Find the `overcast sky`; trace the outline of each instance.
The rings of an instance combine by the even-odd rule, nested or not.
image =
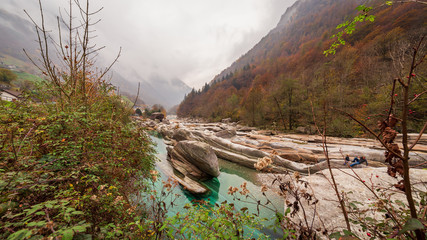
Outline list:
[[[199,88],[206,82],[212,80],[214,76],[230,65],[249,50],[278,23],[280,17],[295,0],[119,0],[91,0],[94,9],[102,5],[104,9],[96,16],[103,20],[95,27],[98,36],[96,43],[107,47],[102,54],[106,59],[113,59],[119,48],[123,49],[119,64],[115,66],[129,79],[135,74],[147,79],[154,75],[159,75],[165,78],[179,78],[191,87]],[[37,15],[38,0],[1,0],[3,8],[22,16],[24,8],[32,14]],[[69,0],[43,0],[44,7],[51,14],[57,15],[59,5],[66,6]]]

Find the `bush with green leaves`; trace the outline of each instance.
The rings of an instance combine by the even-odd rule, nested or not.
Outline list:
[[[207,207],[205,202],[196,202],[192,204],[188,204],[183,208],[187,209],[173,217],[167,219],[160,230],[166,231],[166,235],[171,239],[175,238],[180,239],[250,239],[254,238],[261,239],[269,239],[267,236],[260,232],[266,219],[262,219],[253,214],[248,213],[248,208],[243,208],[239,210],[235,208],[234,204],[225,202],[217,204],[213,207]]]
[[[137,223],[143,222],[144,210],[137,200],[141,190],[146,189],[145,179],[149,177],[155,161],[153,145],[150,138],[142,128],[130,120],[131,109],[121,97],[115,95],[115,88],[105,80],[105,76],[120,54],[116,58],[110,66],[101,70],[96,64],[96,54],[98,50],[91,41],[94,23],[92,17],[100,11],[90,11],[89,0],[83,5],[78,1],[70,1],[68,10],[69,20],[58,15],[58,30],[54,31],[45,28],[44,12],[40,1],[40,24],[26,12],[35,27],[40,55],[36,60],[27,55],[44,76],[44,80],[39,83],[30,95],[26,95],[22,101],[14,102],[0,102],[0,239],[32,239],[53,238],[57,239],[122,238],[135,238],[141,235],[137,230]],[[58,33],[59,41],[55,42],[52,34]],[[61,29],[68,27],[65,39]]]
[[[30,101],[0,103],[0,160],[0,193],[0,226],[0,238],[17,239],[24,239],[30,236],[61,236],[65,239],[70,239],[74,235],[84,236],[109,237],[113,238],[133,235],[133,222],[140,220],[142,211],[132,199],[142,188],[143,180],[154,166],[155,157],[151,141],[143,129],[129,120],[130,109],[123,105],[119,97],[111,95],[108,91],[100,91],[96,102],[90,105],[78,105],[59,108],[57,103],[45,101],[37,104]]]

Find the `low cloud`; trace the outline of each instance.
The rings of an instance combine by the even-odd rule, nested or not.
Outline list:
[[[96,10],[103,5],[104,9],[95,17],[102,18],[101,22],[95,27],[97,36],[94,40],[97,44],[107,46],[102,53],[103,59],[113,60],[121,46],[123,50],[119,63],[115,66],[130,82],[135,72],[140,76],[150,81],[150,76],[161,76],[165,79],[180,79],[191,87],[199,88],[251,48],[276,25],[280,17],[295,0],[212,0],[208,1],[192,0],[148,0],[144,1],[136,0],[119,1],[115,0],[94,0],[90,2]],[[26,9],[39,20],[38,1],[20,0],[2,0],[2,7],[19,15],[24,16],[22,9]],[[68,1],[63,0],[43,0],[43,5],[49,15],[57,15],[60,5],[66,8]],[[54,20],[50,18],[49,23]]]

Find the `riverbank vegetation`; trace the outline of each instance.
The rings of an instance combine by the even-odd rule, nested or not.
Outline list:
[[[132,123],[130,119],[131,109],[121,97],[114,95],[114,88],[103,79],[109,68],[98,72],[91,57],[97,52],[89,44],[90,37],[89,5],[85,6],[70,1],[69,12],[76,9],[85,24],[74,27],[75,21],[71,16],[67,25],[70,41],[50,42],[55,39],[45,27],[41,10],[42,23],[34,23],[37,29],[41,54],[40,61],[32,61],[45,74],[46,81],[40,82],[36,89],[36,96],[28,93],[20,101],[0,103],[0,160],[1,175],[0,180],[0,239],[40,239],[44,237],[55,239],[130,238],[136,238],[140,232],[135,231],[137,224],[144,215],[143,207],[135,200],[145,185],[144,180],[154,166],[154,150],[150,139],[142,128]],[[52,62],[55,43],[62,61]]]

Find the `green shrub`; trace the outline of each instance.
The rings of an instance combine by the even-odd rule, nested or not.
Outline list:
[[[129,110],[122,105],[119,98],[106,92],[99,92],[100,97],[92,105],[68,106],[59,111],[59,103],[44,102],[40,104],[35,104],[29,101],[12,103],[0,102],[0,146],[1,170],[0,186],[1,196],[0,203],[2,207],[0,238],[23,239],[27,236],[62,236],[66,239],[78,234],[87,234],[100,237],[113,237],[132,235],[132,222],[140,218],[142,211],[130,199],[141,190],[142,178],[149,176],[149,172],[154,166],[154,151],[151,141],[142,128],[129,121]]]

